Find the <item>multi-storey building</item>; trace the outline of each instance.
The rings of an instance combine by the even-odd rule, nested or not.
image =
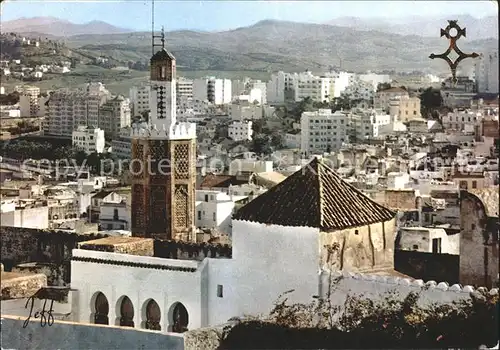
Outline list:
[[[180,76],[176,83],[176,95],[178,100],[182,98],[193,98],[193,80],[184,78]]]
[[[96,152],[97,153],[103,153],[105,145],[105,136],[104,130],[97,128],[92,128],[84,126],[79,126],[72,134],[72,142],[73,146],[77,148],[82,150],[88,154]]]
[[[266,85],[266,99],[269,104],[284,104],[285,100],[285,81],[286,73],[279,71],[278,73],[272,74],[270,80]]]
[[[109,97],[109,92],[96,85],[89,84],[86,89],[80,90],[70,90],[64,89],[53,92],[47,102],[46,111],[46,118],[44,122],[44,133],[48,135],[64,137],[71,137],[73,131],[78,129],[79,126],[87,126],[93,128],[99,127],[99,115],[100,107],[106,102]]]
[[[256,90],[260,91],[260,98],[259,104],[260,103],[264,105],[267,104],[267,88],[266,83],[259,80],[251,80],[247,85],[247,91],[249,91],[249,95],[252,96],[252,91],[254,91],[254,96],[255,96],[259,95],[258,91]],[[254,100],[250,100],[251,103]]]
[[[145,112],[149,111],[150,86],[147,84],[139,86],[135,86],[130,89],[130,94],[129,94],[131,106],[131,110],[132,116],[141,116]]]
[[[326,77],[321,77],[313,75],[311,72],[307,71],[306,72],[289,74],[287,79],[285,81],[285,90],[292,90],[292,99],[295,101],[300,101],[306,98],[310,98],[311,100],[321,102],[330,100],[332,93],[331,88],[332,84],[331,83],[334,78]]]
[[[33,86],[27,86],[22,88],[20,93],[19,100],[20,111],[21,117],[35,117],[39,116],[39,111],[40,107],[39,104],[40,88]]]
[[[364,102],[369,106],[363,106],[362,108],[372,107],[372,102],[374,97],[375,91],[371,82],[366,82],[358,78],[351,78],[349,81],[349,85],[341,92],[341,96],[346,96],[350,101]]]
[[[470,133],[474,133],[477,135],[482,135],[482,123],[483,117],[482,113],[476,111],[466,110],[456,110],[453,112],[451,112],[446,115],[442,116],[442,124],[445,130],[450,130],[466,132]]]
[[[498,56],[498,51],[494,51],[486,54],[476,60],[475,67],[475,80],[477,92],[484,93],[484,92],[493,93],[499,93],[499,78],[498,67],[499,63]]]
[[[374,108],[378,109],[387,110],[389,109],[390,101],[396,99],[403,97],[409,97],[408,91],[402,88],[398,87],[391,88],[376,92],[374,99]]]
[[[421,114],[421,102],[420,98],[416,97],[403,96],[399,98],[394,98],[389,101],[389,105],[388,112],[395,121],[399,121],[406,122],[416,118],[420,118]]]
[[[232,98],[231,80],[227,79],[218,79],[214,77],[210,77],[206,78],[198,79],[193,80],[193,96],[194,100],[207,101],[217,105],[227,104],[231,102]]]
[[[119,135],[114,138],[111,143],[111,147],[113,155],[120,159],[131,159],[131,127],[127,127],[120,130]]]
[[[100,112],[98,124],[98,127],[104,130],[106,134],[106,136],[112,139],[119,135],[120,129],[130,126],[131,120],[130,100],[126,99],[122,96],[116,96],[108,101],[100,107]]]
[[[314,112],[304,112],[301,117],[301,152],[308,154],[314,154],[337,150],[341,148],[343,143],[348,141],[348,132],[349,116],[345,113],[337,110],[334,114],[330,109],[321,109]]]
[[[252,140],[253,129],[252,128],[252,121],[233,121],[228,128],[228,137],[235,141],[245,141]]]
[[[374,92],[377,88],[379,84],[386,83],[390,83],[391,79],[389,75],[378,74],[372,73],[368,73],[366,74],[362,74],[358,75],[358,78],[362,81],[369,83],[372,85]]]
[[[361,141],[368,139],[375,138],[379,137],[379,128],[383,126],[391,123],[391,116],[388,114],[384,114],[379,111],[372,110],[370,111],[358,111],[353,118],[354,123],[352,126],[356,134],[356,140]]]
[[[231,104],[229,107],[229,114],[231,117],[231,119],[236,121],[249,120],[262,119],[263,115],[263,110],[262,106],[250,104],[249,105],[235,104]]]

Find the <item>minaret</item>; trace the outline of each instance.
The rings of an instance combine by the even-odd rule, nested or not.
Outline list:
[[[175,57],[165,49],[164,33],[162,28],[161,49],[152,56],[150,63],[150,121],[132,127],[132,156],[130,168],[132,177],[132,202],[131,211],[132,221],[131,228],[133,236],[190,241],[196,241],[194,220],[195,215],[196,153],[196,124],[176,123],[176,104]]]

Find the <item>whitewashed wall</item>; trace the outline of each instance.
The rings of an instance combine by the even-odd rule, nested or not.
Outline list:
[[[158,304],[162,313],[161,321],[162,331],[166,331],[170,325],[169,316],[172,312],[172,308],[177,302],[181,302],[187,309],[189,316],[188,329],[194,329],[202,326],[201,322],[202,298],[200,273],[203,269],[198,269],[200,263],[196,261],[191,261],[140,256],[74,249],[73,257],[82,257],[158,265],[197,268],[197,272],[170,271],[144,267],[131,267],[89,262],[71,261],[71,287],[79,290],[78,311],[78,322],[93,323],[92,309],[98,292],[102,292],[107,297],[110,309],[108,315],[110,325],[120,325],[117,321],[122,296],[128,296],[134,305],[134,323],[136,328],[143,328],[143,321],[145,321],[145,306],[150,299],[154,299]]]

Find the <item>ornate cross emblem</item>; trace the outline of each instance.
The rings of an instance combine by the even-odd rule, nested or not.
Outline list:
[[[443,53],[438,55],[432,54],[428,57],[432,59],[437,58],[442,59],[446,61],[450,67],[452,74],[452,81],[455,85],[457,81],[456,74],[456,70],[459,63],[463,60],[467,58],[475,58],[479,56],[477,53],[466,54],[461,51],[458,47],[456,41],[462,37],[466,37],[466,28],[462,28],[457,24],[457,20],[448,20],[449,24],[445,29],[441,29],[440,35],[441,37],[445,36],[450,42],[448,49]],[[453,62],[448,55],[454,51],[458,56]],[[456,33],[454,36],[449,32],[453,29],[455,29]]]

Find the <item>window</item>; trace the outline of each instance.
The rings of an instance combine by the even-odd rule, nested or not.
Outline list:
[[[471,230],[475,230],[476,227],[475,224],[471,224]]]
[[[217,222],[217,216],[214,212],[212,216],[215,222],[216,220]]]
[[[120,219],[119,218],[118,209],[114,209],[113,219],[116,220]]]
[[[359,234],[359,231],[357,230],[356,229],[354,233],[357,235]]]
[[[433,239],[432,240],[432,253],[441,253],[441,245],[442,239],[440,238],[435,238]]]
[[[460,181],[459,187],[462,189],[466,189],[468,188],[467,181]]]
[[[209,200],[209,196],[207,195],[205,195],[205,202],[208,202]]]
[[[198,218],[198,220],[201,220],[201,211],[199,211],[197,212]]]
[[[221,285],[217,285],[217,297],[222,298],[223,296],[223,286]]]
[[[472,188],[475,189],[477,188],[477,181],[473,180],[472,183]]]
[[[419,246],[417,245],[413,245],[413,250],[418,250]]]

